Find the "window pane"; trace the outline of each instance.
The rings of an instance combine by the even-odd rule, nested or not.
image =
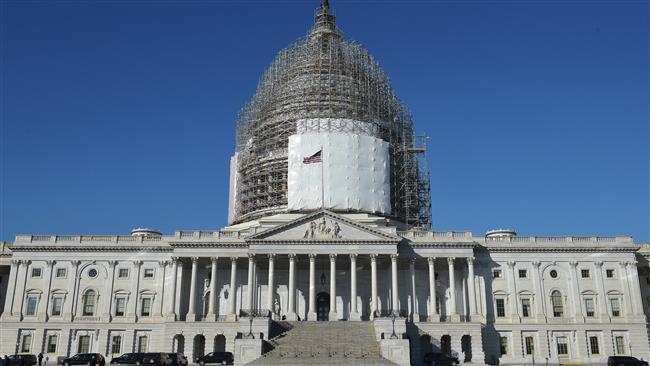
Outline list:
[[[525,337],[525,350],[527,355],[532,355],[534,352],[534,340],[532,336],[529,336]]]
[[[506,337],[500,337],[500,351],[501,355],[507,355],[508,353],[508,338]]]
[[[553,309],[553,313],[554,317],[562,317],[563,315],[563,305],[562,296],[560,292],[558,291],[554,291],[551,296],[551,300]]]
[[[96,298],[95,293],[93,290],[89,290],[85,293],[84,298],[83,315],[86,316],[92,316],[94,315],[95,305]]]
[[[141,302],[141,315],[144,316],[150,316],[151,306],[151,299],[149,298],[143,298]]]
[[[496,299],[497,317],[505,317],[505,303],[504,299]]]
[[[590,298],[586,299],[585,300],[585,304],[586,316],[589,317],[593,317],[594,315],[594,300]]]
[[[525,317],[529,317],[530,315],[530,299],[523,299],[521,300],[522,308],[522,316]]]
[[[50,335],[48,338],[47,349],[47,353],[55,353],[58,339],[58,336],[56,335]]]
[[[589,278],[589,270],[587,269],[582,269],[581,272],[581,277],[584,278]]]
[[[35,277],[41,277],[41,268],[32,268],[32,275],[30,276]]]
[[[138,342],[138,352],[147,352],[147,340],[148,342],[147,336],[140,336]]]
[[[37,300],[38,299],[34,296],[30,296],[27,300],[27,304],[26,315],[28,316],[32,316],[36,314]]]
[[[117,298],[116,301],[116,311],[115,315],[118,316],[124,316],[125,310],[125,305],[126,299],[124,298]]]
[[[615,339],[616,349],[616,353],[620,355],[622,355],[626,354],[624,338],[623,336],[616,336]]]
[[[557,351],[558,355],[568,355],[568,351],[567,338],[563,336],[559,337],[557,337]]]
[[[88,353],[90,349],[90,336],[85,335],[79,337],[78,352],[76,353]]]
[[[598,337],[596,336],[591,336],[590,338],[589,336],[590,347],[591,353],[595,355],[599,354],[599,346]]]
[[[610,301],[612,312],[612,316],[615,317],[619,317],[620,315],[620,302],[618,298],[612,298]]]
[[[117,335],[116,335],[112,337],[112,340],[111,353],[116,354],[120,354],[121,352],[121,336]]]
[[[56,277],[61,278],[61,277],[65,277],[67,273],[66,268],[58,268],[56,272]]]
[[[22,339],[21,352],[30,352],[31,348],[32,336],[30,335],[23,335]]]
[[[124,268],[120,268],[122,269],[119,269],[118,276],[120,278],[124,278],[128,277],[128,269]]]
[[[60,297],[54,297],[52,300],[52,316],[59,316],[61,315],[62,307],[62,300],[64,300]]]

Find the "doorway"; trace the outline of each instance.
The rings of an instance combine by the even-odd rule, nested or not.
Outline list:
[[[324,292],[317,293],[316,303],[317,311],[317,321],[329,321],[330,303],[330,297],[328,293]]]

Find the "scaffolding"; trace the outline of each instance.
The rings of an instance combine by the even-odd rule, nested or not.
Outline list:
[[[256,92],[251,101],[244,105],[237,117],[237,135],[236,148],[238,159],[235,199],[235,222],[242,222],[269,214],[287,211],[287,196],[288,144],[289,136],[299,133],[299,129],[355,133],[372,136],[388,142],[390,159],[391,216],[410,225],[426,228],[430,226],[430,195],[428,191],[428,171],[419,164],[418,155],[422,154],[421,147],[416,146],[411,113],[395,94],[388,78],[373,57],[360,44],[345,40],[335,25],[335,16],[329,12],[329,5],[325,0],[315,15],[315,22],[310,33],[281,51],[260,79]],[[354,121],[355,123],[329,123],[332,119]],[[424,170],[427,177],[425,194],[423,178]]]

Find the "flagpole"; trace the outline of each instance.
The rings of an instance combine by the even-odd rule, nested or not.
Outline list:
[[[321,209],[324,209],[324,158],[324,150],[322,144],[321,146]]]

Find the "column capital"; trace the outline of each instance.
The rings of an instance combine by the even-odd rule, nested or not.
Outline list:
[[[158,263],[160,267],[164,267],[169,261],[165,260],[159,260]]]
[[[295,261],[296,257],[296,254],[294,253],[290,253],[289,252],[288,257],[290,261]]]
[[[391,261],[396,261],[399,255],[395,253],[393,254],[391,254],[390,257],[391,257]]]
[[[620,261],[619,264],[619,266],[624,267],[627,265],[627,261]]]
[[[137,259],[132,261],[132,264],[137,267],[141,266],[143,262],[142,260]]]
[[[446,259],[449,265],[453,265],[454,263],[455,257],[447,257]]]
[[[54,260],[46,260],[46,263],[49,268],[53,267],[53,265],[57,262]]]
[[[334,261],[336,260],[337,254],[332,253],[330,254],[329,255],[330,261]]]
[[[516,266],[516,261],[508,261],[506,262],[507,266],[511,269],[514,268],[515,264]]]
[[[190,257],[190,259],[192,263],[193,264],[197,263],[199,259],[199,257],[193,256],[195,257]]]
[[[268,257],[269,261],[274,261],[276,256],[277,255],[273,253],[269,253],[271,254],[268,254]]]
[[[172,263],[174,264],[178,262],[179,261],[179,257],[177,256],[171,256],[171,258],[170,258]]]
[[[119,262],[116,260],[109,260],[108,262],[109,266],[114,268]]]
[[[632,266],[636,266],[638,263],[639,262],[635,260],[631,260],[627,262],[627,266],[629,267]]]
[[[21,264],[21,260],[13,259],[12,258],[11,263],[14,266],[19,266]]]
[[[81,261],[79,260],[71,260],[70,262],[73,266],[78,267],[80,265]]]
[[[416,258],[409,258],[409,264],[410,266],[414,266],[416,261]]]
[[[217,256],[212,256],[214,257],[210,257],[211,263],[216,264],[218,260],[219,257]]]
[[[356,260],[356,259],[358,255],[359,254],[353,253],[352,253],[349,255],[351,260]]]
[[[466,258],[468,265],[473,265],[475,261],[476,260],[472,257],[468,257]]]
[[[314,253],[309,253],[308,255],[310,262],[313,261],[315,261],[317,255]]]
[[[378,255],[376,254],[370,254],[369,257],[371,261],[372,262],[376,262]]]
[[[427,257],[427,262],[430,264],[434,264],[436,259],[436,257]]]
[[[540,261],[533,261],[532,263],[533,267],[537,268],[538,269],[540,267],[541,263]]]
[[[595,261],[593,262],[596,267],[601,268],[602,268],[602,267],[604,263],[603,261]]]
[[[569,265],[573,268],[575,269],[578,265],[578,262],[576,261],[571,260],[573,261],[569,261]]]
[[[255,260],[255,254],[250,253],[248,254],[247,255],[249,262],[254,262]]]
[[[230,261],[233,263],[236,263],[238,259],[238,257],[230,257]]]

